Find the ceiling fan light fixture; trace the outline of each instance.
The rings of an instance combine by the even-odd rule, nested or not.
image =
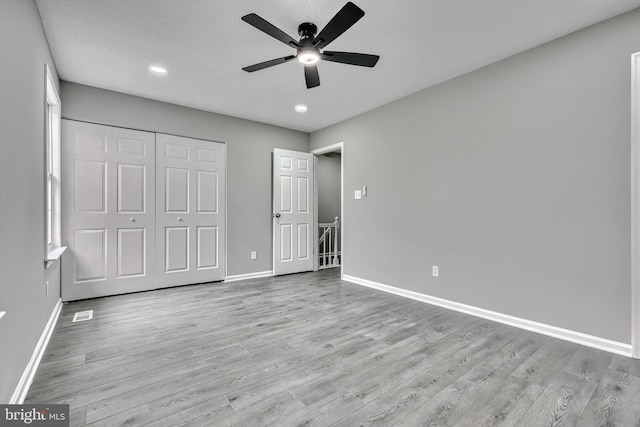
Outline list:
[[[317,63],[320,59],[319,53],[316,50],[309,48],[305,49],[301,49],[298,53],[296,57],[299,62],[304,65],[313,65]]]

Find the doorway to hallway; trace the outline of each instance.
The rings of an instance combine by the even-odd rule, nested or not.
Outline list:
[[[315,215],[315,240],[317,244],[317,255],[314,262],[314,270],[326,268],[340,267],[341,274],[344,263],[343,236],[344,232],[343,201],[343,181],[344,163],[343,142],[331,145],[311,151],[315,158],[315,168],[316,172],[315,187],[316,210]]]

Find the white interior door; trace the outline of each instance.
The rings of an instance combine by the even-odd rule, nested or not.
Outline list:
[[[154,189],[155,135],[151,133],[110,127],[62,119],[62,219],[63,245],[67,245],[71,256],[66,255],[62,264],[62,299],[67,301],[153,289],[155,273],[154,250],[155,194]]]
[[[273,207],[274,275],[295,273],[313,270],[314,247],[313,240],[313,183],[314,175],[313,168],[314,162],[312,154],[280,149],[274,149],[273,160]]]
[[[158,286],[163,287],[223,280],[225,276],[225,239],[225,202],[225,169],[226,157],[225,144],[161,134],[157,134],[156,187],[156,229],[157,249],[156,258],[159,268]]]

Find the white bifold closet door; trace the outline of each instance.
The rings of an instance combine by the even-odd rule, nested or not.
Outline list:
[[[161,134],[157,134],[156,193],[156,245],[157,263],[161,273],[158,278],[160,286],[169,286],[223,280],[225,276],[225,202],[225,165],[226,159],[225,144]]]
[[[155,191],[154,187],[155,161],[155,135],[150,133],[67,120],[62,120],[62,221],[63,243],[69,249],[62,262],[62,299],[67,301],[146,290],[155,288]]]
[[[225,144],[66,120],[62,122],[62,194],[63,242],[69,249],[62,262],[62,299],[67,301],[119,294],[179,285],[223,280],[225,276]]]

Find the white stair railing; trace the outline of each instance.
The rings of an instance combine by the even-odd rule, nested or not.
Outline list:
[[[318,223],[319,229],[319,269],[336,267],[340,265],[340,252],[338,248],[339,217],[335,217],[334,223]]]

